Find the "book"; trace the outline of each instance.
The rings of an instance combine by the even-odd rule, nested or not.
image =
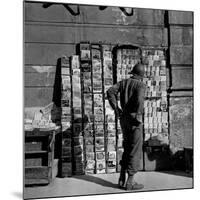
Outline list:
[[[107,167],[110,168],[116,168],[116,160],[108,160],[107,163]]]
[[[61,66],[64,67],[68,67],[69,69],[69,60],[66,56],[62,56],[64,57],[61,57]]]
[[[94,152],[94,145],[86,145],[85,148],[86,152]]]
[[[116,160],[116,151],[111,151],[107,152],[108,156],[108,160]]]
[[[95,160],[87,160],[86,163],[86,170],[94,169],[95,167]]]
[[[93,62],[95,60],[101,60],[101,51],[98,49],[96,49],[92,48],[92,58]]]
[[[69,76],[70,74],[70,70],[69,66],[67,67],[61,67],[61,73],[62,75],[66,75]]]
[[[65,147],[71,147],[71,138],[63,138],[62,141],[62,146]]]
[[[76,145],[78,146],[74,146],[74,156],[78,156],[83,154],[83,145]]]
[[[93,145],[94,143],[94,138],[92,137],[86,137],[85,135],[85,145]]]
[[[71,91],[71,81],[69,76],[62,76],[62,90]]]
[[[72,69],[79,69],[80,68],[79,57],[78,55],[73,55],[71,58],[71,65]]]
[[[82,124],[80,123],[74,123],[73,126],[73,135],[75,136],[82,135],[82,131],[81,133],[82,129]]]
[[[105,160],[105,152],[96,152],[96,159],[99,160]]]
[[[94,152],[86,152],[86,160],[94,160],[95,158],[95,157],[94,154],[95,156]]]
[[[86,49],[81,49],[81,60],[90,60],[90,50]]]
[[[104,169],[97,169],[96,172],[98,174],[105,174],[106,172],[106,170]]]
[[[73,145],[76,146],[83,145],[83,136],[79,136],[77,137],[73,137]]]
[[[106,165],[105,164],[105,160],[97,160],[96,163],[96,168],[100,170],[103,169],[105,169]]]
[[[95,122],[99,123],[97,122],[103,122],[104,120],[104,115],[102,114],[97,114],[99,115],[95,115],[94,118]]]
[[[71,147],[62,147],[62,156],[65,157],[71,157],[71,152],[72,154]]]

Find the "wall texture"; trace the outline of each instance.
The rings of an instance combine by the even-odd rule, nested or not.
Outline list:
[[[169,41],[169,49],[170,53],[169,60],[171,84],[171,92],[169,101],[170,105],[170,123],[171,149],[177,151],[182,148],[186,146],[192,146],[193,140],[193,135],[192,137],[193,129],[193,91],[193,12],[169,11],[168,15]]]

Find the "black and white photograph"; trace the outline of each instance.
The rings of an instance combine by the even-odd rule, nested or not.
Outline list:
[[[182,10],[158,9],[153,7],[134,7],[134,1],[131,7],[102,4],[98,5],[65,2],[31,1],[23,1],[23,14],[24,38],[23,42],[24,52],[23,81],[24,99],[24,114],[23,175],[24,199],[50,198],[110,194],[116,194],[129,193],[185,189],[194,189],[194,71],[193,67],[194,61],[193,55],[194,49],[194,12],[190,10]]]

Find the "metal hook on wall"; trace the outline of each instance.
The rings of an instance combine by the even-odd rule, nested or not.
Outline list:
[[[61,4],[62,5],[67,9],[70,13],[71,14],[74,16],[76,16],[80,14],[80,8],[78,4],[77,6],[77,10],[75,11],[67,4],[63,4],[65,3]],[[57,3],[43,3],[43,8],[48,8],[53,5]]]
[[[101,10],[104,10],[108,7],[106,6],[99,6],[100,11]]]
[[[120,7],[118,8],[127,16],[132,16],[133,14],[133,8],[131,8],[131,12],[127,12],[126,8]]]
[[[130,12],[127,11],[127,8],[119,7],[120,10],[127,16],[132,16],[134,12],[133,13],[133,9],[132,7]],[[107,7],[108,6],[99,6],[99,10],[105,10]],[[130,9],[129,7],[128,9]]]
[[[80,9],[79,5],[77,5],[77,9],[75,12],[68,4],[62,3],[64,4],[60,4],[62,5],[74,16],[76,16],[80,14]],[[133,9],[132,7],[130,12],[127,11],[127,8],[119,7],[120,10],[127,16],[132,16],[133,14]],[[43,8],[48,8],[53,5],[58,3],[43,3]],[[105,10],[107,7],[108,6],[99,6],[99,10]]]

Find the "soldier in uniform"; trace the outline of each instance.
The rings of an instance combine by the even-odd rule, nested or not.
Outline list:
[[[134,176],[140,168],[140,163],[142,152],[142,120],[144,99],[144,95],[146,86],[142,81],[144,74],[144,66],[141,64],[136,64],[133,68],[129,74],[132,74],[132,76],[117,83],[107,90],[107,94],[109,102],[111,106],[114,109],[116,117],[120,119],[120,124],[122,129],[123,135],[123,145],[124,151],[122,156],[122,160],[120,161],[121,169],[119,180],[118,184],[120,188],[125,186],[125,190],[130,190],[141,189],[145,186],[136,182],[135,181]],[[121,109],[119,108],[117,98],[119,93],[120,99]],[[128,178],[126,182],[126,172],[128,173]]]

